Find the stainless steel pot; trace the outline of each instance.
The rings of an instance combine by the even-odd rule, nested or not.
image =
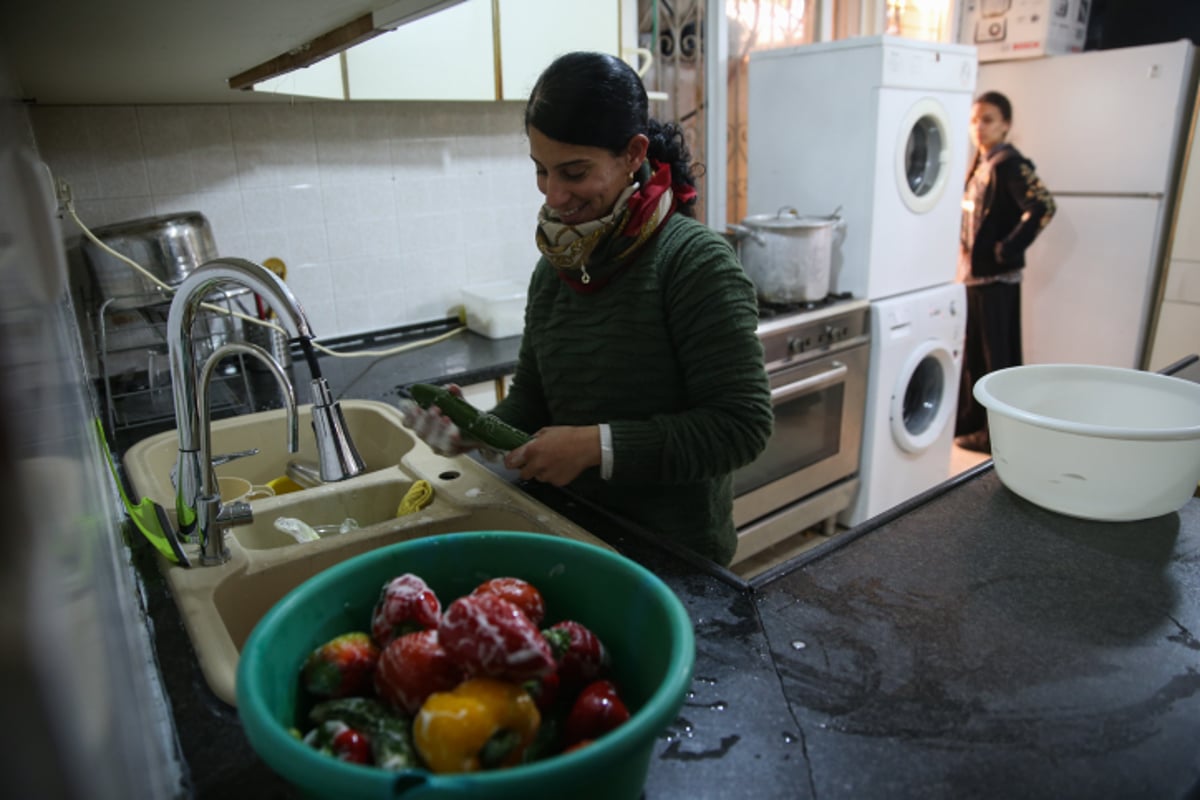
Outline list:
[[[736,239],[739,257],[747,274],[755,284],[760,298],[766,301],[780,303],[811,302],[824,299],[830,291],[833,252],[836,233],[845,227],[838,208],[830,216],[803,216],[795,208],[785,207],[775,214],[754,215],[745,218],[740,225],[729,225]]]
[[[104,244],[137,263],[167,285],[174,287],[184,280],[197,266],[218,256],[211,226],[201,212],[190,211],[131,220],[95,229],[92,233]],[[159,288],[129,265],[105,251],[89,239],[84,238],[81,248],[102,299],[151,297],[160,292]]]

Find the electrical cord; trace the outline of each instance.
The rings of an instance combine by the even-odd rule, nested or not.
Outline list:
[[[55,178],[55,187],[61,210],[68,214],[74,223],[90,241],[110,255],[127,264],[160,289],[171,296],[176,290],[139,264],[101,241],[80,219],[75,210],[69,184],[61,178]],[[451,330],[433,337],[382,350],[341,352],[325,347],[315,340],[303,339],[301,344],[311,368],[315,369],[316,360],[310,349],[315,349],[327,355],[344,358],[380,357],[392,355],[438,343],[466,331],[465,324]],[[273,322],[257,318],[244,313],[205,302],[201,304],[204,309],[229,316],[280,332],[285,336],[289,336],[289,332]]]

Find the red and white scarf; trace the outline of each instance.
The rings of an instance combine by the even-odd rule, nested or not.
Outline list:
[[[555,212],[544,205],[539,212],[536,239],[538,248],[559,271],[559,276],[575,290],[584,293],[598,291],[628,265],[639,248],[656,233],[681,203],[687,203],[696,196],[695,188],[685,184],[673,184],[670,164],[645,161],[636,173],[634,181],[619,195],[612,211],[602,218],[576,225],[563,224]],[[594,276],[588,272],[589,268],[603,270]]]

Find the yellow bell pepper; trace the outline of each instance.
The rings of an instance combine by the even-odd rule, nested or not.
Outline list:
[[[517,684],[492,678],[481,677],[466,680],[451,691],[429,695],[413,722],[414,745],[427,767],[435,773],[460,773],[516,765],[538,731],[541,719],[535,703],[526,690]]]

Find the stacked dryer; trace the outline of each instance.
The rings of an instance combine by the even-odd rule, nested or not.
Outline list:
[[[871,300],[871,351],[858,497],[840,521],[853,526],[948,478],[965,324],[965,289],[955,282],[962,194],[969,150],[968,124],[978,64],[974,47],[879,36],[758,52],[751,54],[748,104],[748,213],[770,213],[788,205],[808,214],[840,206],[847,232],[833,263],[832,290]]]

